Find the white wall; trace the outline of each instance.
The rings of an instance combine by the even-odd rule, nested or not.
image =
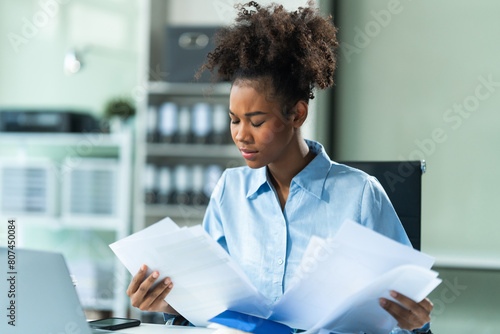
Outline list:
[[[341,160],[401,160],[425,158],[429,170],[423,177],[422,232],[422,250],[435,256],[441,266],[452,263],[466,270],[446,272],[451,283],[456,280],[467,287],[467,292],[459,291],[460,297],[446,304],[446,312],[439,314],[436,325],[445,333],[468,333],[472,327],[479,326],[473,333],[493,333],[492,328],[500,328],[498,317],[491,314],[491,306],[495,303],[497,315],[500,308],[499,295],[484,281],[499,282],[500,256],[500,229],[498,210],[499,201],[497,167],[500,163],[500,46],[498,34],[500,30],[500,2],[492,0],[470,1],[443,0],[439,1],[383,0],[342,1],[339,15],[342,40],[338,73],[336,110],[339,114],[338,123],[334,125],[337,130],[337,151]],[[443,284],[433,296],[438,301],[448,300],[450,288]],[[482,266],[497,269],[489,271],[478,271],[470,268]]]
[[[1,0],[0,8],[0,107],[73,108],[100,114],[105,103],[111,97],[130,94],[137,83],[137,3],[132,0],[101,1],[93,0],[34,0],[12,1]],[[84,50],[83,57],[86,66],[77,75],[67,76],[63,73],[63,61],[65,53],[72,48]]]
[[[500,79],[498,31],[500,31],[500,21],[495,13],[500,12],[500,3],[492,0],[474,1],[401,1],[399,7],[400,13],[392,16],[389,23],[363,47],[356,31],[376,21],[370,11],[386,10],[389,1],[372,1],[347,2],[342,12],[345,16],[342,27],[344,51],[340,53],[338,92],[339,96],[337,103],[340,114],[338,147],[342,159],[407,159],[424,158],[428,163],[428,173],[424,176],[423,199],[423,249],[439,257],[470,258],[480,261],[485,259],[498,260],[500,255],[497,205],[500,199],[495,167],[500,161]],[[355,46],[360,53],[348,53],[346,47]],[[464,112],[453,111],[461,105]]]

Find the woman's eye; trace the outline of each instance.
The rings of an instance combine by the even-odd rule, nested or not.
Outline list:
[[[257,124],[251,123],[253,127],[259,127],[265,122],[263,121]]]
[[[236,120],[231,119],[231,124],[238,124],[239,123],[239,119],[238,121]]]

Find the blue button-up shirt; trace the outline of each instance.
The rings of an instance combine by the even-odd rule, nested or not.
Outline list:
[[[205,229],[240,265],[252,283],[265,296],[274,301],[279,299],[292,281],[293,276],[300,263],[311,236],[315,235],[324,238],[333,237],[346,219],[350,219],[404,244],[410,245],[409,240],[383,188],[375,178],[359,170],[331,161],[320,144],[312,141],[306,141],[310,149],[316,156],[307,166],[292,179],[286,204],[283,211],[268,174],[267,167],[256,169],[245,167],[227,169],[222,176],[212,194],[203,223]]]

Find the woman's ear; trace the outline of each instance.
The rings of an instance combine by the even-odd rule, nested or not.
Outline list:
[[[305,121],[308,115],[308,104],[303,100],[299,100],[295,106],[294,108],[295,110],[293,118],[294,127],[297,128],[301,127],[302,125]]]

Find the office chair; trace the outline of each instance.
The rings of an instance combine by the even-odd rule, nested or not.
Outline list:
[[[383,187],[392,203],[409,238],[413,248],[420,250],[421,246],[421,176],[426,170],[426,164],[424,160],[421,161],[391,161],[365,162],[361,161],[357,162],[340,162],[346,165],[359,169],[377,178]]]

